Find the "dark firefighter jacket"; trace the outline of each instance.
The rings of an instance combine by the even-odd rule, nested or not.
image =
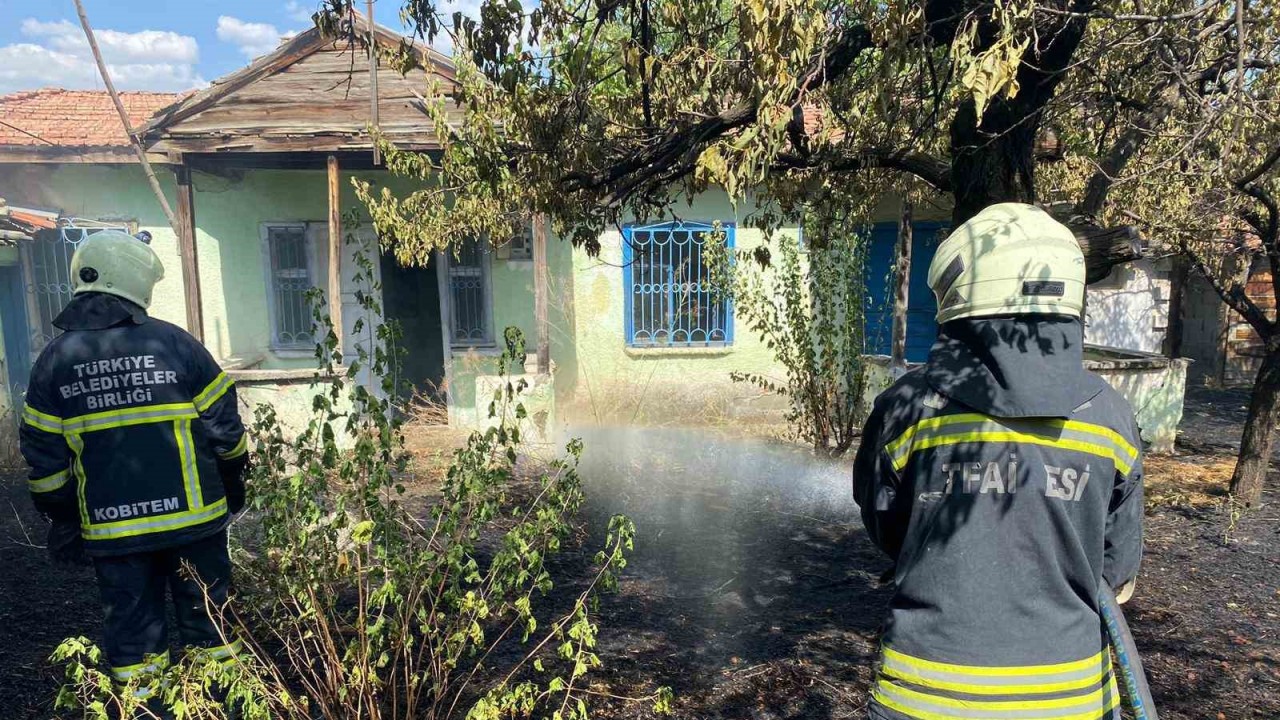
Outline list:
[[[1129,404],[1101,379],[1083,369],[1081,323],[1058,315],[958,320],[943,325],[926,365],[903,376],[877,399],[855,461],[854,490],[868,534],[896,562],[894,595],[883,641],[881,665],[873,692],[872,717],[935,720],[965,718],[1089,720],[1119,716],[1117,693],[1097,600],[1101,582],[1117,588],[1137,575],[1141,552],[1142,474],[1139,433]]]
[[[29,487],[37,508],[58,521],[78,520],[88,554],[96,556],[118,555],[181,545],[217,532],[228,523],[227,498],[217,463],[234,461],[246,454],[246,440],[232,383],[203,346],[181,328],[147,316],[140,307],[111,295],[89,293],[75,297],[54,322],[66,331],[43,349],[31,373],[20,434],[21,450],[31,469]]]

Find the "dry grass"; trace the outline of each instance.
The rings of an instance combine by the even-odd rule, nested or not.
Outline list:
[[[17,427],[18,423],[13,410],[3,410],[0,414],[0,471],[13,472],[24,470],[26,465],[19,451]]]
[[[1179,505],[1195,507],[1208,507],[1220,505],[1227,496],[1227,489],[1235,464],[1235,458],[1230,456],[1185,458],[1152,455],[1144,458],[1146,499],[1149,506],[1168,506]]]
[[[469,433],[460,429],[441,425],[410,422],[403,429],[406,449],[411,457],[406,475],[413,480],[407,484],[409,490],[430,493],[437,489],[448,470],[454,451],[465,445]]]

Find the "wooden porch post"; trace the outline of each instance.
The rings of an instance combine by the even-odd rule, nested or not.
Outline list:
[[[342,239],[340,196],[340,176],[338,158],[330,154],[327,159],[328,193],[328,290],[330,318],[337,342],[337,349],[340,353],[344,347],[343,342],[344,328],[342,314],[341,275]]]
[[[541,375],[550,374],[550,348],[548,310],[548,270],[546,250],[547,238],[546,217],[539,214],[532,217],[532,249],[534,276],[535,316],[537,339],[537,372]]]
[[[911,202],[904,198],[900,218],[895,267],[895,288],[893,312],[891,359],[893,366],[901,368],[906,366],[906,347],[909,294],[909,281],[911,262],[913,231],[912,227],[913,217],[913,207]]]
[[[193,190],[190,167],[184,163],[174,168],[177,187],[177,204],[175,222],[178,230],[177,237],[182,269],[187,329],[197,340],[203,342],[203,320],[201,291],[196,242],[196,226]]]

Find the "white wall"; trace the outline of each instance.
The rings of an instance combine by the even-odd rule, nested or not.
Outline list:
[[[1170,289],[1166,261],[1139,260],[1116,268],[1108,279],[1088,287],[1086,305],[1086,343],[1152,353],[1161,353],[1168,321],[1168,304]]]

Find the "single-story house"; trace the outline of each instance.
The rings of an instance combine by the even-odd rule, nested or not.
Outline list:
[[[405,192],[412,187],[376,164],[368,129],[375,104],[378,128],[400,146],[428,151],[438,146],[421,97],[432,79],[447,86],[454,74],[447,56],[418,47],[420,68],[404,76],[381,64],[372,83],[365,49],[311,30],[201,91],[182,95],[121,94],[180,225],[175,234],[150,190],[105,93],[38,90],[0,98],[0,197],[55,221],[0,250],[0,304],[11,393],[20,393],[30,360],[53,333],[49,321],[69,298],[68,258],[82,239],[102,226],[148,231],[167,269],[151,311],[196,333],[237,380],[246,402],[268,401],[285,416],[304,418],[315,366],[308,290],[314,286],[340,298],[343,344],[350,353],[358,339],[352,329],[363,314],[356,299],[356,251],[371,256],[384,314],[400,323],[406,355],[401,371],[404,383],[447,404],[451,423],[483,424],[503,327],[520,326],[533,347],[549,346],[548,357],[527,363],[535,388],[562,419],[671,421],[682,415],[749,412],[770,401],[753,388],[729,381],[732,370],[783,376],[764,343],[735,321],[734,311],[705,286],[701,244],[717,221],[737,249],[749,249],[765,240],[722,191],[672,199],[672,223],[628,224],[600,236],[601,253],[593,258],[539,228],[494,246],[463,242],[420,267],[402,267],[377,242],[350,185],[352,176]],[[1139,266],[1118,272],[1112,285],[1090,290],[1089,340],[1149,352],[1160,349],[1161,271]],[[930,258],[946,227],[945,207],[916,213],[906,358],[923,360],[932,339],[934,302],[924,280]],[[892,289],[888,280],[900,210],[885,206],[871,232],[868,265],[868,353],[888,354]],[[404,39],[376,25],[371,35],[380,46],[396,48]],[[535,272],[544,253],[546,272]]]

